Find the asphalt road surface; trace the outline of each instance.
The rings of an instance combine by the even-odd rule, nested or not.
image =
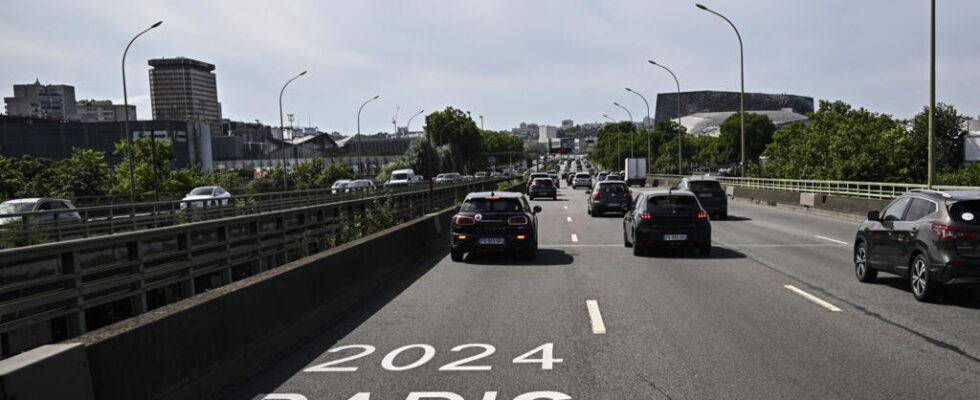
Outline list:
[[[916,303],[905,280],[882,274],[876,284],[863,284],[854,279],[851,246],[857,224],[754,205],[730,202],[730,220],[713,221],[713,252],[704,258],[692,250],[635,257],[623,244],[622,215],[593,218],[586,214],[585,192],[562,187],[557,201],[539,200],[539,255],[533,263],[505,255],[468,257],[464,264],[450,261],[448,251],[429,261],[395,287],[388,289],[311,342],[237,389],[232,399],[413,400],[668,399],[980,399],[980,287],[966,287],[948,291],[938,303]]]

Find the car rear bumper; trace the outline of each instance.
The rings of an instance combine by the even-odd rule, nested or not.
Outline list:
[[[624,199],[616,202],[596,202],[592,203],[592,209],[593,213],[612,211],[623,212],[628,210],[631,203],[631,200]]]
[[[711,233],[710,228],[704,229],[692,229],[688,228],[680,229],[660,229],[662,228],[653,229],[649,228],[645,229],[641,228],[637,233],[637,243],[643,246],[662,247],[674,247],[699,246],[711,243]],[[668,241],[664,239],[664,235],[676,235],[679,234],[687,235],[686,240],[674,240]]]
[[[969,262],[953,261],[946,264],[934,267],[933,278],[938,282],[944,284],[963,284],[980,283],[980,263],[975,262]]]
[[[518,235],[514,234],[502,235],[483,235],[463,234],[454,232],[452,235],[452,249],[458,251],[477,253],[521,252],[533,249],[535,245],[535,237],[531,234],[527,234],[524,239],[518,239]],[[504,238],[504,244],[498,245],[480,244],[479,241],[482,238]],[[460,239],[460,235],[465,235],[465,239]]]
[[[531,190],[528,194],[529,196],[538,197],[552,197],[556,196],[557,192],[554,190]]]

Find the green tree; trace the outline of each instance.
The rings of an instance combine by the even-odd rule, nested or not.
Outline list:
[[[324,169],[319,182],[319,185],[323,186],[332,185],[336,180],[343,179],[356,179],[357,174],[352,167],[342,163],[334,163],[326,166]]]
[[[383,183],[388,181],[392,172],[399,169],[404,169],[411,168],[409,163],[405,161],[401,160],[396,160],[388,163],[383,166],[378,174],[375,178],[376,182],[384,184]],[[413,168],[412,168],[414,172],[419,172]]]
[[[424,128],[433,144],[439,146],[450,144],[454,161],[454,166],[460,168],[464,172],[479,169],[481,161],[481,151],[482,139],[475,123],[465,112],[448,106],[444,111],[433,112],[426,117],[426,124]]]
[[[313,188],[319,185],[323,181],[322,176],[325,169],[323,159],[319,157],[315,157],[311,159],[299,163],[293,168],[292,173],[296,189],[301,190],[305,190]]]
[[[404,154],[407,167],[412,169],[416,174],[431,178],[440,172],[440,160],[436,150],[428,140],[420,138],[412,141]]]
[[[58,188],[51,195],[72,199],[82,196],[94,196],[107,194],[110,189],[110,176],[109,169],[106,163],[104,152],[87,149],[73,148],[72,156],[57,162],[54,168],[55,181]]]
[[[964,139],[967,133],[963,128],[962,124],[965,118],[953,106],[941,103],[935,108],[934,120],[935,138],[934,142],[935,152],[935,174],[955,172],[963,163],[964,151]],[[921,112],[912,118],[911,125],[911,134],[913,138],[913,153],[911,159],[911,172],[915,182],[927,182],[928,162],[928,106]]]
[[[176,158],[171,149],[172,141],[168,139],[155,141],[148,137],[142,137],[133,141],[132,153],[134,169],[135,193],[153,193],[154,187],[154,160],[156,167],[157,181],[161,192],[180,190],[183,185],[171,172],[171,167]],[[130,183],[129,166],[131,161],[127,149],[126,141],[116,142],[113,154],[123,156],[123,161],[115,165],[112,176],[113,191],[122,194],[130,194]]]
[[[794,124],[778,129],[773,136],[773,141],[762,154],[770,160],[759,171],[760,176],[776,178],[898,182],[911,181],[910,160],[914,151],[912,138],[901,123],[888,115],[875,113],[863,109],[853,109],[848,103],[821,101],[819,109],[810,115],[808,124]]]
[[[765,148],[772,140],[772,135],[777,129],[768,116],[764,114],[746,113],[745,122],[746,162],[750,164],[757,163]],[[718,153],[712,157],[719,164],[727,163],[736,164],[741,161],[741,134],[740,113],[736,112],[725,120],[720,127],[719,143],[715,147]]]

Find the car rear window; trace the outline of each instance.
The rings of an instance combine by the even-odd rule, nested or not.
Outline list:
[[[689,186],[692,191],[718,191],[722,190],[720,183],[716,181],[710,181],[706,180],[704,181],[689,181]]]
[[[967,201],[959,201],[950,206],[949,211],[951,217],[956,221],[976,225],[980,225],[980,200],[969,200]]]
[[[33,209],[34,203],[21,202],[19,203],[4,203],[0,204],[0,214],[10,214],[31,212]]]
[[[214,188],[212,187],[200,187],[192,190],[189,194],[192,195],[212,195]]]
[[[574,177],[577,178],[586,179],[591,177],[591,175],[583,173],[579,173],[581,174],[578,174]]]
[[[408,174],[406,173],[395,173],[397,174],[392,174],[391,177],[392,180],[403,180],[408,179]]]
[[[538,184],[551,185],[553,184],[553,181],[549,178],[536,178],[535,180],[534,178],[534,183]]]
[[[659,196],[652,196],[647,199],[647,211],[654,215],[665,215],[674,214],[675,210],[679,212],[690,212],[699,210],[699,206],[697,201],[693,196],[687,195],[663,195]]]
[[[499,198],[495,199],[479,198],[474,198],[464,202],[461,208],[461,212],[516,212],[523,211],[519,200],[514,198]]]
[[[622,194],[628,191],[627,185],[619,183],[614,184],[600,184],[599,189],[600,193],[618,194]]]

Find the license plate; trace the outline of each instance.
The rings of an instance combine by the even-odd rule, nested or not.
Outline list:
[[[620,203],[614,202],[610,202],[612,203],[608,203],[606,204],[610,207],[619,207],[620,205]]]
[[[687,240],[687,235],[685,234],[670,234],[666,235],[663,235],[663,240],[666,241],[683,241]]]
[[[478,240],[478,244],[483,245],[501,245],[505,242],[504,238],[481,238],[479,239]]]
[[[702,193],[697,196],[704,197],[713,197],[713,194],[711,193]]]

